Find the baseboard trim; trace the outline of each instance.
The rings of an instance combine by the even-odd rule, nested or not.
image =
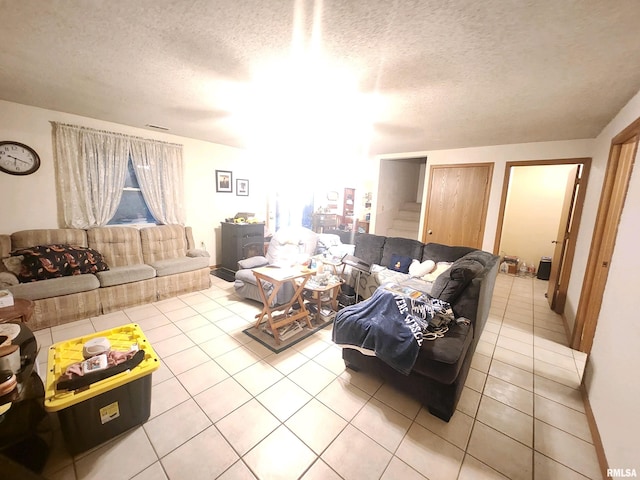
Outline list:
[[[607,479],[608,462],[606,456],[595,418],[590,403],[586,387],[584,383],[584,374],[583,376],[583,380],[580,387],[586,415],[593,442],[596,452],[598,461],[603,479]]]

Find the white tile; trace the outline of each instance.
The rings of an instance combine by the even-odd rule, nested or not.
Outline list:
[[[253,399],[238,408],[220,420],[215,425],[229,443],[239,455],[244,455],[280,425],[280,421],[257,401]],[[246,427],[251,425],[251,429]]]
[[[398,446],[411,425],[412,421],[408,418],[376,399],[372,398],[357,414],[350,423],[391,452],[394,452]]]
[[[434,433],[419,425],[414,423],[398,448],[396,456],[417,471],[422,473],[428,478],[447,479],[456,480],[465,452]]]
[[[534,403],[535,407],[535,418],[575,436],[589,443],[593,442],[586,414],[565,406],[541,396],[535,395]]]
[[[580,390],[573,388],[567,386],[540,376],[536,375],[534,377],[534,391],[536,394],[564,405],[580,412],[585,412],[584,404]]]
[[[407,480],[427,480],[424,476],[396,457],[394,456],[387,467],[380,480],[394,480],[398,479]]]
[[[186,400],[190,397],[187,391],[182,386],[176,378],[173,377],[152,387],[151,399],[150,418],[154,417],[161,414]]]
[[[515,440],[480,422],[476,421],[472,433],[467,453],[509,478],[513,480],[530,480],[532,476],[532,469],[533,453],[532,449]]]
[[[481,397],[480,393],[467,387],[463,387],[463,390],[457,405],[456,409],[472,417],[475,417],[480,401]]]
[[[238,460],[220,476],[216,478],[219,480],[255,480],[256,478],[242,460]]]
[[[206,430],[182,445],[160,460],[170,479],[178,479],[186,477],[190,480],[208,480],[216,478],[226,470],[238,460],[238,456],[213,425]],[[113,478],[108,475],[102,478]]]
[[[486,380],[487,374],[473,368],[469,368],[467,378],[464,385],[481,393],[483,391],[485,382]]]
[[[315,395],[336,379],[335,374],[316,363],[312,361],[308,361],[288,375],[289,378],[309,393]]]
[[[345,427],[347,423],[344,419],[320,402],[313,399],[303,407],[284,423],[285,425],[307,445],[318,454],[322,453],[325,449],[337,436]]]
[[[547,480],[551,479],[574,480],[588,480],[586,477],[571,469],[536,451],[534,454],[534,480]]]
[[[383,380],[371,372],[357,371],[350,369],[346,369],[340,376],[340,377],[369,394],[372,395],[382,386]]]
[[[200,393],[194,397],[195,400],[212,422],[216,422],[253,398],[245,389],[232,378],[227,379]]]
[[[317,459],[314,463],[301,478],[301,480],[342,480],[342,478],[333,470],[321,459]]]
[[[210,357],[214,359],[228,352],[241,346],[241,344],[230,336],[225,334],[199,344],[200,348],[202,348]]]
[[[174,375],[178,375],[210,360],[210,357],[197,346],[193,346],[177,353],[163,358],[163,362],[169,367]]]
[[[544,377],[548,379],[572,388],[576,389],[580,388],[581,379],[575,366],[575,363],[571,357],[565,357],[572,363],[574,363],[574,368],[569,370],[561,367],[555,364],[548,363],[542,360],[534,359],[534,373],[539,376]]]
[[[389,384],[384,384],[375,392],[374,397],[402,414],[410,419],[414,419],[421,407],[420,402],[413,397],[401,391]]]
[[[212,423],[202,411],[193,399],[189,399],[183,403],[160,415],[148,421],[144,426],[144,428],[157,454],[162,457],[185,442],[210,426]]]
[[[367,402],[370,397],[367,393],[350,384],[341,378],[337,378],[332,382],[315,397],[328,407],[348,421],[350,421]]]
[[[486,465],[467,453],[466,453],[458,479],[459,480],[509,480],[509,479],[494,469]],[[561,478],[559,477],[547,477],[546,480],[550,480],[554,478]]]
[[[250,350],[241,346],[215,358],[216,362],[226,371],[231,375],[235,374],[259,361],[260,357]]]
[[[576,471],[583,475],[593,479],[600,478],[600,470],[595,447],[591,444],[557,428],[537,420],[535,422],[535,449],[539,452]]]
[[[185,334],[181,333],[180,334],[160,341],[151,342],[152,347],[158,355],[163,358],[194,346],[194,344]]]
[[[310,361],[310,359],[304,355],[299,354],[299,352],[292,348],[286,350],[277,354],[273,353],[265,357],[264,360],[277,369],[286,376],[304,364]]]
[[[258,395],[256,399],[282,422],[284,422],[307,403],[312,397],[305,391],[290,380],[285,377]]]
[[[253,395],[257,395],[279,381],[284,376],[279,371],[264,361],[258,361],[234,376],[235,380],[239,383],[249,392]]]
[[[393,455],[366,435],[349,424],[320,457],[343,478],[351,480],[367,480],[381,477]]]
[[[75,461],[75,465],[78,478],[89,480],[93,479],[100,480],[107,478],[119,478],[128,479],[141,472],[158,460],[157,456],[142,427],[132,430],[101,446]]]
[[[467,446],[473,425],[473,418],[460,411],[454,413],[448,423],[429,413],[428,409],[423,407],[418,414],[415,420],[417,423],[440,436],[460,449],[465,450]]]
[[[317,458],[316,454],[312,451],[284,426],[280,426],[243,457],[250,469],[260,478],[299,478],[305,471]]]
[[[504,381],[515,385],[526,390],[533,391],[533,383],[534,375],[533,373],[500,361],[495,359],[491,362],[491,366],[489,370],[489,375],[500,379]]]
[[[524,444],[529,447],[533,447],[533,417],[492,398],[487,396],[483,396],[476,419],[493,428]]]
[[[340,375],[346,369],[344,361],[342,358],[342,349],[335,346],[323,350],[312,359],[314,361],[332,372],[336,375]]]
[[[160,461],[156,462],[131,479],[134,480],[167,480],[167,478],[162,467]],[[75,479],[75,475],[73,478]]]
[[[494,377],[488,376],[484,391],[484,395],[488,396],[503,403],[519,410],[528,415],[533,415],[533,393]]]
[[[496,346],[495,352],[492,358],[527,371],[533,372],[533,357],[516,352],[517,351],[510,350],[500,346]]]
[[[187,333],[193,330],[205,326],[212,324],[204,317],[200,315],[193,315],[186,318],[178,320],[174,320],[173,323],[183,332]]]
[[[229,377],[228,373],[221,368],[213,359],[208,361],[178,375],[178,379],[191,396],[194,396]]]

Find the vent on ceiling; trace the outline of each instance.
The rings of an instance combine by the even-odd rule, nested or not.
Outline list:
[[[168,131],[169,129],[168,127],[160,126],[161,125],[149,124],[144,125],[147,127],[156,129],[161,130]]]

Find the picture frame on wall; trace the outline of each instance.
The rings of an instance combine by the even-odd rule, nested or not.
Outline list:
[[[236,195],[239,196],[248,196],[249,194],[249,180],[247,179],[237,179],[236,182]]]
[[[231,193],[233,190],[232,175],[232,171],[219,170],[215,170],[216,178],[216,192],[222,192]]]

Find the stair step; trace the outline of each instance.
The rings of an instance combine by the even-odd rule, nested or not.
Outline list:
[[[401,210],[405,210],[419,212],[421,211],[421,203],[415,202],[405,202],[401,209]]]
[[[395,218],[392,223],[391,228],[395,228],[403,230],[413,230],[418,231],[418,222],[414,220],[408,220],[401,218]]]
[[[419,223],[420,217],[420,212],[418,211],[406,210],[399,210],[397,218],[401,219],[413,221]]]
[[[387,230],[387,237],[395,237],[413,239],[418,239],[418,233],[417,228],[413,229],[401,229],[392,227]]]

